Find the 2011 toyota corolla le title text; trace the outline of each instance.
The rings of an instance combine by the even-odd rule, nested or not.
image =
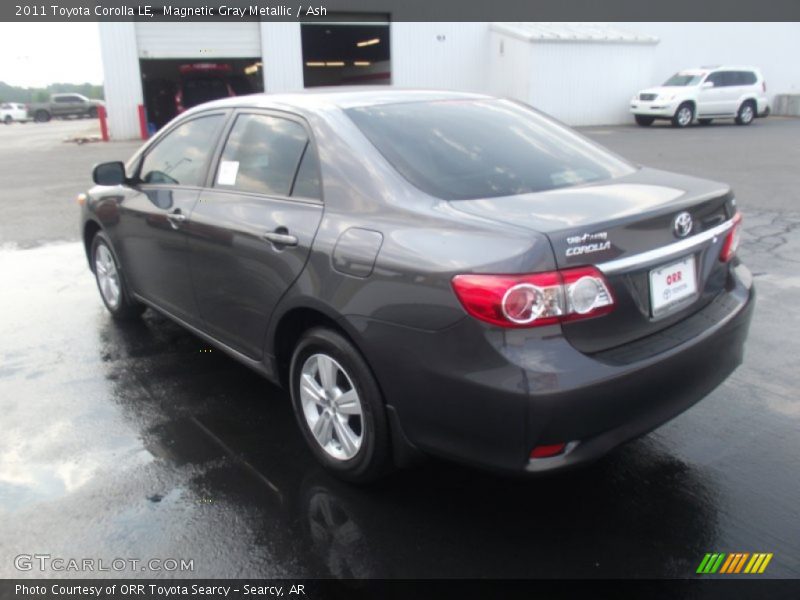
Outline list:
[[[754,301],[751,277],[736,255],[741,220],[729,187],[718,183],[634,166],[522,103],[466,93],[342,88],[305,93],[235,97],[199,106],[181,115],[150,140],[128,163],[105,163],[94,168],[95,187],[83,198],[82,229],[87,255],[106,308],[118,319],[137,316],[149,305],[289,390],[300,427],[313,453],[330,470],[351,481],[369,481],[426,453],[518,473],[549,471],[586,462],[680,414],[721,383],[740,364]]]

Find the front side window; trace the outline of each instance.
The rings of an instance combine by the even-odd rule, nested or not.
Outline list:
[[[290,196],[298,167],[309,141],[305,128],[297,122],[282,118],[265,115],[245,114],[237,117],[224,148],[215,180],[215,187],[268,195]]]
[[[714,87],[721,87],[725,86],[724,78],[725,74],[724,72],[714,72],[709,75],[706,80],[708,82],[712,82],[714,85]]]
[[[422,191],[445,200],[473,199],[515,195],[611,179],[634,172],[633,166],[567,128],[529,108],[508,100],[455,100],[451,101],[415,102],[352,108],[345,111],[359,128],[400,174]]]
[[[155,147],[148,151],[142,164],[140,177],[143,183],[194,186],[201,186],[205,178],[205,166],[212,151],[218,130],[224,118],[222,114],[192,119],[179,125],[156,143]]]

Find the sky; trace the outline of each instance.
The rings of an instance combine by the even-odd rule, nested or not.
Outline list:
[[[97,23],[7,23],[0,23],[0,80],[14,86],[39,87],[52,83],[102,83],[102,67],[99,44],[99,32]]]

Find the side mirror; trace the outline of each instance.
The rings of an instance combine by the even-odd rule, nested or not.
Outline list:
[[[119,161],[114,162],[109,162],[96,165],[93,171],[93,180],[96,184],[104,186],[115,186],[124,184],[126,180],[125,165]]]
[[[706,81],[702,83],[701,88],[704,89],[709,89],[714,87],[714,82],[712,81]]]

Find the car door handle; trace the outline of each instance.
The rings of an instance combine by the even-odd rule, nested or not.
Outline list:
[[[178,208],[175,212],[169,213],[166,216],[171,226],[175,229],[177,229],[179,225],[187,220],[186,215],[182,214]]]
[[[262,239],[271,243],[277,246],[298,246],[298,239],[296,236],[289,234],[285,228],[278,228],[278,230],[272,232],[268,232],[262,235]]]

